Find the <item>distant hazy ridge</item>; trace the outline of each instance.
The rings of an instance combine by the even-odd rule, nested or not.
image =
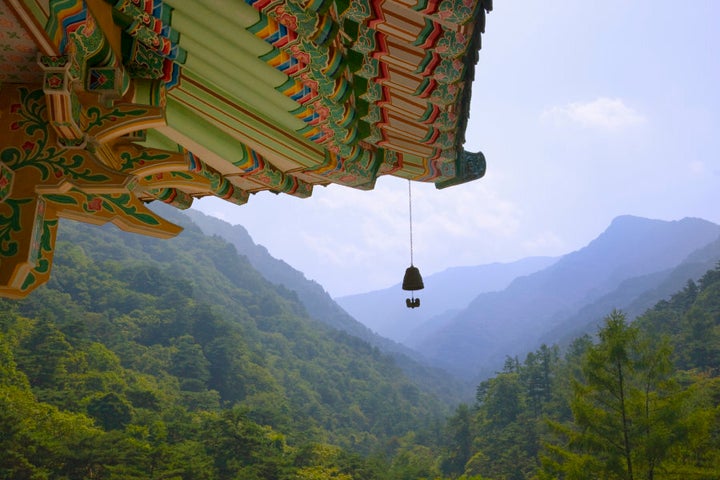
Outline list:
[[[720,226],[704,220],[692,218],[669,222],[622,215],[615,219],[604,233],[585,247],[557,259],[529,259],[511,264],[494,264],[469,270],[478,277],[455,275],[450,271],[427,277],[425,290],[418,293],[423,297],[426,316],[416,315],[414,324],[407,320],[414,312],[383,315],[379,312],[397,312],[401,292],[400,287],[337,299],[338,303],[366,325],[416,349],[437,365],[465,378],[480,378],[498,369],[506,355],[522,355],[543,343],[562,343],[581,333],[594,331],[600,320],[614,308],[625,309],[632,317],[681,288],[690,279],[696,279],[720,260]],[[476,293],[471,301],[462,300],[451,306],[436,297],[450,298],[453,288],[466,294],[474,287]],[[495,289],[489,279],[483,275],[495,276]],[[437,301],[446,311],[437,312]]]

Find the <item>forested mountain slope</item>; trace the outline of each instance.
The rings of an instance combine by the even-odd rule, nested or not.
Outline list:
[[[157,422],[168,422],[177,410],[181,416],[199,412],[215,412],[238,405],[248,420],[277,429],[294,442],[328,442],[361,452],[375,450],[385,439],[418,429],[429,420],[442,417],[444,410],[441,403],[420,391],[387,356],[364,341],[311,319],[295,293],[267,282],[230,244],[217,237],[207,237],[190,224],[176,239],[160,240],[120,232],[112,226],[96,227],[66,221],[61,223],[52,278],[48,284],[23,301],[2,301],[4,348],[12,353],[5,365],[15,364],[26,375],[39,400],[60,409],[92,415],[101,423],[114,421],[101,412],[94,416],[91,405],[99,398],[98,410],[109,408],[107,401],[125,412],[118,420],[123,428],[152,429]]]
[[[654,478],[712,480],[720,478],[720,269],[720,264],[641,315],[632,324],[621,311],[608,311],[599,329],[576,339],[564,350],[543,345],[523,358],[507,357],[502,371],[478,385],[475,405],[461,405],[448,423],[449,435],[440,464],[444,474],[452,478],[489,479],[585,480],[591,478],[613,478],[625,480]]]
[[[411,380],[423,390],[432,394],[451,406],[472,397],[472,382],[464,381],[450,375],[445,371],[434,367],[418,352],[374,332],[347,313],[342,307],[335,302],[320,284],[306,278],[304,274],[282,260],[272,257],[265,247],[255,244],[247,230],[241,225],[234,225],[191,209],[180,214],[174,209],[161,205],[154,208],[162,209],[162,216],[183,225],[188,222],[182,217],[187,215],[206,235],[217,235],[233,245],[265,279],[294,293],[307,311],[309,316],[333,328],[346,332],[367,342],[392,356],[396,363]],[[406,311],[402,295],[394,299],[393,306],[385,304],[378,306],[387,310],[386,316],[398,312],[394,305],[399,305]]]
[[[191,209],[184,212],[206,235],[217,235],[234,245],[240,255],[244,255],[253,267],[269,281],[295,291],[308,312],[312,317],[335,328],[345,331],[355,336],[369,340],[381,341],[385,340],[387,348],[392,348],[391,342],[381,338],[372,339],[372,332],[356,320],[336,304],[320,284],[305,277],[303,273],[295,269],[283,260],[272,257],[265,247],[255,244],[247,230],[242,225],[232,225],[224,221],[204,214],[196,210]]]
[[[479,295],[472,303],[419,346],[419,350],[455,374],[469,376],[488,374],[500,367],[504,355],[523,354],[538,347],[540,339],[585,307],[597,301],[620,287],[626,281],[676,268],[692,253],[717,240],[720,235],[720,226],[704,220],[691,218],[671,222],[626,216],[615,219],[605,232],[582,249],[564,256],[553,265],[536,273],[517,279],[506,290]],[[635,296],[639,296],[648,288],[655,288],[656,282],[645,283]],[[623,309],[627,303],[609,306]],[[593,315],[592,322],[599,321]]]
[[[538,340],[544,343],[566,345],[575,338],[583,334],[595,331],[609,311],[615,308],[621,308],[629,320],[633,320],[660,301],[665,300],[685,287],[689,281],[698,281],[708,270],[712,270],[720,259],[720,237],[717,240],[693,252],[681,263],[673,268],[638,277],[634,277],[623,282],[616,289],[581,309],[573,315],[563,320],[559,325]]]
[[[388,357],[364,342],[309,318],[295,294],[267,282],[221,238],[207,238],[191,224],[179,238],[168,242],[65,221],[61,224],[52,280],[24,301],[0,300],[0,478],[25,479],[55,478],[217,480],[343,480],[490,479],[680,478],[717,479],[720,462],[720,265],[629,324],[621,312],[609,312],[597,337],[581,336],[564,349],[543,345],[523,358],[507,356],[501,371],[478,386],[475,405],[460,405],[446,423],[439,420],[440,406],[410,383]],[[706,248],[691,256],[696,260],[712,254]],[[618,384],[629,393],[625,399],[614,390]]]

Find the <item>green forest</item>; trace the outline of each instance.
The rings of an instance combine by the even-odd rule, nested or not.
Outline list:
[[[267,282],[231,245],[190,225],[177,239],[159,240],[66,221],[60,227],[51,281],[22,301],[0,300],[0,479],[286,479],[302,480],[669,479],[720,479],[720,266],[630,323],[620,311],[609,312],[597,331],[563,346],[543,346],[523,359],[508,357],[502,371],[478,385],[474,402],[450,406],[410,380],[389,355],[357,338],[310,318],[294,292]]]

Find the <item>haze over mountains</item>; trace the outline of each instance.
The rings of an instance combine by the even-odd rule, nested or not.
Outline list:
[[[402,290],[400,282],[388,288],[361,294],[339,297],[334,300],[351,315],[380,335],[411,346],[413,337],[428,329],[432,329],[434,325],[442,325],[443,321],[467,306],[480,293],[502,290],[508,286],[514,279],[540,270],[553,264],[558,259],[550,257],[531,257],[510,263],[495,263],[486,265],[454,267],[438,273],[424,277],[425,290],[415,292],[415,296],[421,298],[421,309],[407,309],[404,299],[411,294]],[[398,272],[399,281],[404,272]]]
[[[188,217],[171,209],[169,217],[186,228],[177,238],[162,240],[117,231],[111,224],[101,227],[66,221],[60,225],[52,280],[24,300],[0,300],[0,421],[9,435],[0,436],[8,478],[32,478],[31,470],[44,478],[86,478],[91,470],[103,478],[147,478],[147,471],[164,478],[360,478],[371,480],[430,478],[458,479],[462,472],[502,478],[531,478],[539,467],[538,453],[553,436],[543,434],[547,420],[564,421],[578,396],[570,384],[579,363],[587,367],[589,351],[601,351],[586,338],[577,339],[567,353],[546,345],[527,353],[522,342],[560,341],[576,332],[595,334],[594,315],[603,316],[620,301],[637,310],[653,296],[669,297],[636,321],[651,333],[642,339],[668,334],[679,383],[653,375],[652,391],[645,390],[646,366],[670,352],[651,343],[637,342],[646,353],[629,367],[634,387],[642,376],[644,392],[673,408],[672,426],[698,425],[673,459],[685,473],[686,444],[699,445],[704,454],[693,461],[710,472],[701,478],[717,478],[717,437],[699,424],[717,425],[718,320],[720,268],[708,269],[696,283],[684,283],[720,258],[719,226],[693,218],[673,223],[622,217],[589,246],[509,283],[504,290],[483,293],[440,328],[433,319],[425,323],[429,343],[444,349],[448,371],[476,377],[502,359],[490,349],[501,349],[471,329],[489,320],[485,312],[512,312],[493,327],[510,352],[523,356],[468,391],[448,373],[426,365],[444,360],[433,356],[423,364],[396,352],[391,359],[377,345],[401,346],[372,334],[331,301],[321,287],[280,261],[270,258],[235,226],[228,229],[258,262],[267,261],[290,286],[269,282],[235,246],[218,237],[205,235]],[[326,312],[335,312],[346,326],[371,337],[377,346],[328,325],[334,318]],[[685,385],[692,382],[681,395],[666,395],[665,384]],[[633,395],[632,414],[645,410],[642,396]],[[477,409],[456,402],[451,396],[480,400]],[[299,296],[318,311],[325,319],[312,316]],[[578,306],[578,312],[565,318],[566,310]],[[535,308],[525,317],[520,315],[529,304]]]
[[[424,364],[439,367],[466,381],[474,382],[498,370],[507,355],[523,356],[543,343],[566,343],[581,334],[594,331],[602,318],[615,308],[622,309],[632,318],[684,286],[689,279],[697,279],[720,260],[720,226],[701,219],[687,218],[677,221],[665,221],[626,216],[617,217],[606,230],[584,248],[558,258],[542,257],[527,258],[512,263],[457,267],[424,278],[426,289],[417,293],[422,299],[421,309],[409,310],[403,304],[408,292],[402,291],[399,284],[387,289],[332,299],[323,288],[283,261],[273,258],[264,247],[255,244],[245,229],[190,210],[188,215],[208,234],[218,234],[233,244],[266,279],[295,292],[311,315],[329,325],[360,337],[385,351],[395,352],[400,363],[409,357]],[[438,378],[425,380],[432,384]]]
[[[265,247],[255,244],[247,230],[241,225],[233,225],[195,210],[188,210],[184,212],[206,235],[216,235],[234,246],[240,255],[246,257],[249,263],[267,280],[293,293],[308,312],[309,316],[335,329],[343,331],[361,339],[391,356],[395,362],[411,380],[427,391],[433,393],[449,404],[465,401],[473,395],[474,384],[450,376],[443,370],[436,368],[416,351],[402,344],[378,334],[351,316],[333,300],[320,284],[306,278],[303,273],[295,269],[284,261],[271,256]],[[181,215],[162,205],[153,208],[163,208],[163,215]]]
[[[614,308],[622,309],[631,308],[634,315],[683,286],[691,278],[697,278],[720,259],[719,226],[701,219],[688,218],[670,222],[622,215],[615,219],[605,232],[585,247],[562,257],[545,268],[515,279],[505,289],[485,293],[478,287],[479,293],[469,305],[459,311],[450,311],[420,325],[405,340],[407,344],[423,354],[434,364],[464,378],[480,378],[500,368],[506,355],[523,355],[544,342],[551,344],[570,340],[576,335],[595,330],[598,322]],[[361,321],[366,321],[380,310],[391,306],[381,304],[384,292],[373,292],[337,300]],[[393,326],[384,325],[384,331],[393,331]]]

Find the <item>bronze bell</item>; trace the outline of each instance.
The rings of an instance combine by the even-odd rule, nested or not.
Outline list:
[[[424,287],[423,280],[420,273],[418,268],[413,265],[407,268],[404,277],[402,285],[402,289],[410,291],[422,290]]]

